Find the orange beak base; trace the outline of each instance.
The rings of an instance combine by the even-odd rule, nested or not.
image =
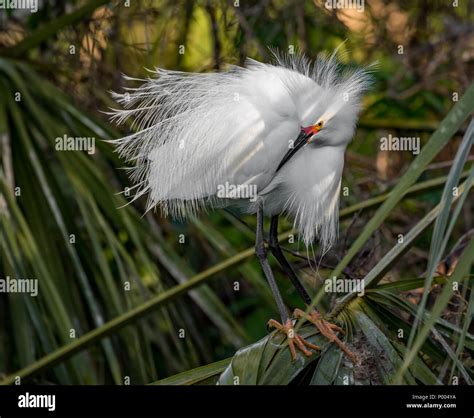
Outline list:
[[[306,135],[310,136],[315,134],[319,132],[320,128],[315,125],[313,125],[306,127],[301,127],[302,131],[304,131]]]

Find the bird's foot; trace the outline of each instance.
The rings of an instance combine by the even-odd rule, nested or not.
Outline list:
[[[308,314],[300,309],[295,309],[293,315],[297,318],[304,318],[308,321],[315,325],[322,335],[327,338],[331,342],[336,343],[339,347],[351,360],[355,364],[357,361],[357,357],[353,352],[349,350],[347,346],[337,337],[336,332],[344,333],[344,331],[338,326],[323,319],[321,314],[314,310]]]
[[[313,354],[306,347],[310,348],[317,351],[321,351],[320,347],[307,341],[302,337],[294,331],[292,320],[288,319],[285,324],[282,324],[277,321],[271,318],[268,322],[268,326],[272,327],[286,334],[289,347],[293,361],[296,360],[297,355],[296,352],[296,347],[300,349],[308,358]]]

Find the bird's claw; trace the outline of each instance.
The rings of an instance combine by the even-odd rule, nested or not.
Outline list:
[[[315,310],[307,314],[303,310],[296,308],[293,314],[295,318],[303,318],[315,325],[322,335],[327,338],[331,342],[336,343],[341,350],[349,357],[354,364],[357,362],[357,357],[353,352],[349,350],[347,346],[337,337],[336,332],[344,333],[344,331],[338,326],[323,319],[320,313]]]
[[[271,318],[268,322],[268,326],[276,329],[286,334],[289,347],[293,361],[297,359],[296,348],[297,347],[309,358],[313,353],[306,348],[307,347],[317,351],[321,351],[320,347],[307,341],[302,337],[294,331],[292,320],[288,319],[285,324],[282,324],[277,321]]]

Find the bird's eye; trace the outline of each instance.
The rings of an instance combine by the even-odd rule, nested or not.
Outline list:
[[[318,128],[322,128],[323,124],[322,120],[321,122],[320,120],[315,126]]]

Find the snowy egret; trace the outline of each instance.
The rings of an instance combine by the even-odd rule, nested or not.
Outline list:
[[[274,52],[275,62],[271,65],[248,59],[244,68],[232,66],[226,72],[197,74],[158,69],[146,80],[125,78],[142,82],[138,88],[128,88],[124,94],[113,94],[124,109],[111,111],[112,119],[120,123],[132,116],[135,133],[114,141],[121,156],[132,162],[131,177],[135,184],[135,198],[148,195],[147,210],[159,206],[165,214],[182,217],[208,207],[223,207],[236,204],[257,215],[256,253],[274,296],[282,322],[271,319],[268,324],[287,334],[292,357],[296,358],[296,347],[308,356],[320,348],[296,334],[267,258],[267,247],[264,241],[263,218],[271,217],[268,246],[307,306],[312,300],[282,252],[277,239],[279,214],[290,216],[306,247],[317,239],[323,252],[332,245],[337,235],[339,197],[345,150],[354,133],[363,94],[369,84],[368,71],[361,69],[342,72],[335,53],[329,56],[319,56],[313,64],[301,54],[284,55]],[[335,334],[343,329],[324,320],[318,312],[314,311],[304,318],[313,323],[325,337],[337,344],[354,360],[353,355]],[[305,316],[304,312],[298,309],[294,313],[295,317]]]

